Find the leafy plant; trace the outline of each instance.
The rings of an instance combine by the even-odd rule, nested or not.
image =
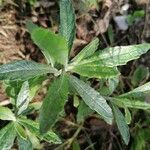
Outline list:
[[[101,118],[111,125],[115,121],[117,125],[125,144],[128,144],[130,138],[129,129],[127,125],[130,121],[131,116],[128,108],[148,109],[150,108],[150,104],[140,100],[142,99],[145,93],[150,92],[150,82],[127,93],[120,95],[110,96],[115,90],[118,85],[112,82],[119,77],[120,73],[117,67],[125,64],[130,61],[138,58],[150,49],[150,44],[146,43],[136,45],[124,46],[110,47],[103,50],[98,50],[99,40],[96,38],[78,53],[74,58],[70,60],[69,54],[72,47],[75,34],[75,15],[71,0],[59,0],[60,12],[60,27],[59,34],[55,34],[48,29],[41,28],[29,21],[27,27],[35,44],[40,48],[48,64],[42,64],[31,61],[18,61],[0,66],[0,80],[10,80],[14,82],[24,82],[20,92],[14,104],[17,111],[14,116],[10,110],[11,118],[14,118],[13,122],[0,131],[8,136],[5,132],[12,131],[14,135],[9,142],[8,146],[11,146],[17,132],[21,138],[18,139],[19,143],[25,143],[30,146],[30,142],[26,136],[25,127],[30,132],[34,132],[38,137],[42,134],[45,138],[49,136],[49,131],[58,119],[60,114],[63,110],[68,98],[68,94],[75,95],[73,94],[79,95],[87,106],[91,109],[99,114]],[[27,97],[29,92],[28,87],[28,81],[33,80],[33,78],[44,76],[44,78],[47,74],[51,74],[51,81],[49,89],[40,109],[40,115],[39,119],[40,125],[27,119],[21,117],[21,115],[27,107],[30,101]],[[90,86],[90,80],[91,78],[108,81],[111,87],[108,96],[99,94],[101,93]],[[76,77],[75,73],[89,80],[86,82]],[[122,114],[118,107],[124,108],[126,115]],[[3,113],[1,119],[5,119]],[[40,132],[39,134],[38,128],[40,128]],[[9,108],[2,108],[1,110]],[[41,81],[48,78],[46,77]]]
[[[11,92],[12,94],[15,88],[15,90],[21,89],[19,91],[15,98],[11,97],[13,108],[12,110],[7,107],[0,106],[0,119],[2,120],[9,121],[9,123],[4,127],[0,130],[0,149],[4,150],[7,149],[11,149],[16,138],[17,138],[18,144],[20,150],[24,149],[28,149],[32,150],[34,148],[40,148],[40,140],[44,140],[50,143],[60,144],[62,142],[61,141],[57,135],[53,132],[52,131],[48,131],[44,136],[41,136],[39,130],[39,124],[36,122],[26,118],[26,115],[30,114],[29,108],[28,105],[31,100],[31,96],[30,89],[31,87],[33,90],[33,86],[29,86],[29,82],[25,81],[19,89],[20,84],[22,83],[18,83],[18,87],[11,86],[13,85],[7,83],[7,90],[8,96]]]

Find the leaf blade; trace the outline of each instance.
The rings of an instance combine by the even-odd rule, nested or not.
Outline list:
[[[114,115],[115,120],[117,124],[118,128],[123,140],[124,140],[125,144],[128,145],[130,138],[129,128],[123,115],[119,109],[114,105],[112,103],[112,108]]]
[[[16,105],[18,109],[17,114],[20,115],[26,108],[27,110],[28,105],[30,101],[29,96],[30,90],[29,89],[29,85],[28,81],[25,81],[23,84],[17,97],[16,104]]]
[[[92,56],[85,61],[85,62],[83,61],[84,64],[89,63],[99,62],[105,66],[110,67],[114,67],[122,65],[124,65],[128,62],[135,59],[139,58],[142,54],[146,53],[150,48],[150,44],[146,43],[142,44],[126,46],[119,46],[108,48],[105,49],[99,52],[97,52]]]
[[[0,130],[0,149],[2,150],[11,149],[11,148],[13,145],[14,140],[15,140],[16,135],[16,131],[15,131],[13,123],[9,123],[9,124],[5,126],[5,127]]]
[[[25,140],[19,137],[18,136],[18,140],[19,150],[33,150],[33,147],[31,141],[29,139]]]
[[[75,64],[79,63],[81,60],[90,56],[97,50],[99,44],[99,40],[100,39],[96,38],[93,40],[79,52],[72,60]]]
[[[150,109],[150,103],[144,102],[146,101],[141,101],[137,99],[131,99],[127,98],[115,97],[117,98],[113,98],[113,102],[120,107],[124,107],[124,106],[128,108],[140,109],[145,110]]]
[[[94,62],[90,63],[82,64],[82,60],[80,63],[74,66],[71,66],[72,64],[69,66],[68,67],[69,71],[71,71],[79,74],[86,77],[93,78],[112,78],[118,76],[120,74],[116,67],[109,67],[101,65],[101,63],[99,62]],[[84,62],[86,61],[85,59]]]
[[[15,115],[13,113],[9,108],[0,106],[0,119],[3,120],[10,120],[15,121],[16,119]]]
[[[67,99],[68,91],[68,80],[66,75],[64,75],[54,81],[51,85],[48,91],[48,93],[42,105],[42,107],[40,113],[40,131],[41,133],[45,133],[52,127],[56,120],[59,114],[63,109],[65,103]],[[57,93],[55,96],[54,93]]]
[[[19,119],[20,124],[21,124],[26,128],[33,134],[40,138],[41,139],[43,139],[50,143],[60,144],[61,142],[60,138],[53,132],[51,131],[47,132],[44,136],[41,136],[39,130],[39,124],[36,122],[28,119],[22,118]]]
[[[73,76],[70,76],[69,79],[70,84],[74,87],[79,94],[87,105],[93,110],[94,110],[99,114],[100,114],[103,119],[109,124],[111,124],[113,118],[111,109],[104,98],[96,91],[92,88],[89,85]]]
[[[61,0],[59,1],[60,13],[60,33],[67,41],[69,50],[70,50],[73,44],[73,42],[75,35],[75,16],[74,9],[72,4],[72,0]]]
[[[24,81],[29,79],[35,76],[38,76],[43,75],[49,73],[55,73],[57,70],[55,68],[51,68],[49,65],[41,64],[31,61],[27,61],[23,60],[24,61],[19,61],[13,62],[6,64],[0,66],[0,80],[24,80]]]
[[[105,64],[108,66],[112,67],[113,66],[117,66],[124,65],[128,62],[135,59],[139,58],[142,54],[146,53],[150,48],[150,44],[146,43],[142,44],[126,46],[119,46],[112,48],[107,48],[105,49],[99,53],[99,57],[103,62]]]
[[[53,66],[55,62],[61,63],[62,65],[66,65],[66,64],[68,61],[68,50],[67,43],[65,39],[59,35],[49,31],[50,30],[46,29],[38,27],[39,28],[34,29],[32,33],[31,31],[31,37],[35,44],[40,48],[46,59],[49,64],[50,62],[52,66]]]

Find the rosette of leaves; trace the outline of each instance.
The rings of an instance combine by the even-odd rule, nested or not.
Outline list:
[[[9,107],[0,106],[0,120],[7,121],[7,124],[0,131],[0,149],[2,150],[11,149],[15,142],[16,141],[17,141],[19,149],[22,150],[28,149],[27,150],[39,149],[43,148],[39,141],[46,141],[50,143],[58,144],[62,143],[59,137],[52,131],[48,131],[45,135],[42,136],[39,131],[39,123],[37,123],[37,122],[27,118],[26,115],[29,115],[30,113],[33,109],[31,111],[31,107],[29,107],[29,103],[31,100],[36,91],[40,84],[39,84],[41,80],[40,78],[37,78],[33,80],[38,82],[34,83],[31,80],[23,82],[20,81],[16,82],[8,81],[5,83],[6,87],[6,92],[9,97],[10,95],[10,100],[13,107],[12,109],[8,108]]]
[[[52,32],[51,33],[50,29],[45,29],[38,26],[30,22],[27,23],[27,27],[35,44],[40,48],[48,64],[41,64],[36,62],[23,60],[25,61],[10,62],[11,63],[0,66],[0,80],[11,80],[16,81],[21,80],[26,81],[31,79],[34,77],[42,76],[47,74],[51,74],[53,76],[53,80],[50,85],[46,96],[43,101],[42,107],[40,109],[40,115],[39,119],[40,125],[40,133],[45,134],[50,129],[51,129],[59,117],[60,114],[63,110],[66,102],[68,98],[68,94],[76,94],[80,96],[88,107],[99,114],[101,118],[107,122],[108,124],[112,124],[114,119],[117,124],[119,129],[125,143],[128,144],[130,135],[128,127],[124,116],[117,106],[125,108],[129,115],[128,107],[138,108],[139,103],[141,103],[145,106],[146,105],[145,109],[150,109],[150,104],[142,102],[135,98],[134,104],[138,105],[133,105],[131,97],[149,90],[149,82],[143,87],[138,87],[141,91],[136,89],[127,94],[116,97],[106,97],[102,96],[99,92],[90,86],[89,84],[75,76],[74,73],[80,75],[81,77],[103,79],[110,79],[118,77],[120,73],[117,68],[119,66],[124,65],[129,61],[139,58],[143,54],[147,52],[150,48],[150,43],[145,43],[136,45],[112,47],[101,50],[98,49],[99,41],[98,37],[92,41],[79,52],[74,58],[70,60],[69,56],[73,43],[75,35],[75,15],[73,6],[71,0],[59,0],[60,11],[60,26],[58,35]]]

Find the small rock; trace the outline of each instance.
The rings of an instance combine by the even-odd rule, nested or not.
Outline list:
[[[127,30],[128,29],[128,25],[126,19],[128,17],[124,16],[117,16],[113,18],[115,22],[121,31],[122,30]]]

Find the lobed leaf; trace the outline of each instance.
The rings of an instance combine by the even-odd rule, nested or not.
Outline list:
[[[75,35],[75,16],[74,9],[72,4],[72,0],[59,0],[60,14],[60,33],[67,41],[69,51],[72,47]]]
[[[36,76],[40,76],[48,73],[56,73],[57,71],[56,69],[51,67],[48,65],[44,64],[40,64],[33,61],[28,61],[22,60],[24,61],[19,61],[13,62],[6,64],[0,66],[0,80],[24,80],[24,81],[34,77]]]
[[[59,113],[63,110],[66,100],[67,102],[68,88],[68,80],[66,75],[62,75],[61,77],[57,79],[51,84],[46,97],[43,102],[40,113],[40,131],[41,133],[45,133],[53,126],[57,119],[59,115]]]
[[[0,130],[0,150],[8,150],[12,148],[10,147],[12,147],[16,136],[16,132],[14,128],[14,124],[13,123],[9,123],[9,124],[5,126],[5,127]]]
[[[15,121],[16,119],[15,115],[13,113],[9,108],[0,106],[0,119],[3,120],[10,120]]]
[[[107,103],[105,99],[96,91],[87,84],[84,82],[73,76],[70,76],[69,79],[70,84],[71,84],[78,93],[82,98],[87,105],[93,110],[97,112],[99,114],[100,114],[103,119],[109,124],[113,123],[112,122],[113,117],[111,108],[110,107]]]
[[[118,106],[112,105],[112,108],[114,116],[116,122],[120,133],[126,145],[128,145],[130,138],[129,128],[123,115],[119,109],[116,107]]]

